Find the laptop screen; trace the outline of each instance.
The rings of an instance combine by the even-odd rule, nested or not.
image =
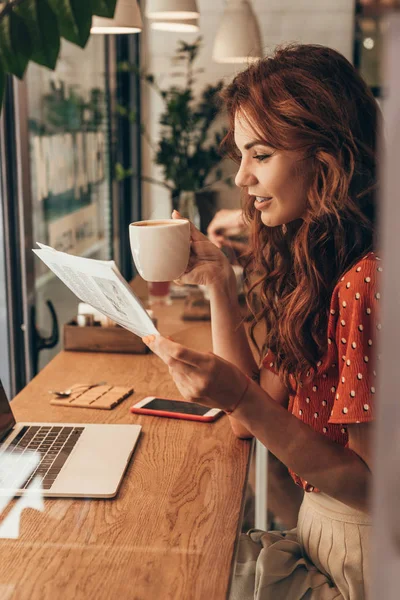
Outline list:
[[[4,438],[16,423],[9,403],[5,392],[2,384],[0,379],[0,441]]]

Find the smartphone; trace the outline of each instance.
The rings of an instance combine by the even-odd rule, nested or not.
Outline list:
[[[190,402],[160,398],[151,396],[145,398],[130,408],[131,413],[136,413],[164,417],[184,419],[205,422],[210,422],[215,420],[225,412],[219,409],[211,409],[205,406]]]

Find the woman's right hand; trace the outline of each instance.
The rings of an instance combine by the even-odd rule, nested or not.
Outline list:
[[[186,271],[177,281],[178,284],[186,284],[211,286],[217,284],[231,283],[235,278],[233,270],[228,260],[221,250],[217,247],[190,222],[191,248],[189,260]],[[174,210],[171,218],[178,219],[182,218],[178,211]]]

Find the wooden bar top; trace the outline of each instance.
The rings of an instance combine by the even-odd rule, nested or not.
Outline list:
[[[108,500],[44,499],[44,512],[26,508],[21,514],[19,537],[15,540],[0,539],[0,598],[8,600],[128,599],[139,600],[221,600],[227,597],[243,510],[244,497],[252,445],[250,441],[237,440],[232,433],[226,415],[212,424],[131,414],[128,407],[146,396],[180,397],[165,365],[154,355],[134,355],[70,352],[61,352],[21,392],[11,403],[17,421],[104,423],[138,423],[142,425],[141,436],[116,498]],[[111,411],[50,406],[48,389],[65,389],[75,382],[96,382],[103,380],[115,385],[134,386],[135,393]],[[180,320],[182,300],[156,311],[160,332],[201,351],[211,350],[210,324],[206,323],[185,323]],[[10,511],[18,505],[12,501]]]

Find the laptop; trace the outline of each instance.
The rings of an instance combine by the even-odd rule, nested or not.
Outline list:
[[[120,424],[40,423],[16,423],[13,413],[0,379],[0,496],[9,498],[23,495],[31,487],[41,487],[42,495],[46,497],[110,498],[116,495],[140,434],[141,426],[136,424]]]

